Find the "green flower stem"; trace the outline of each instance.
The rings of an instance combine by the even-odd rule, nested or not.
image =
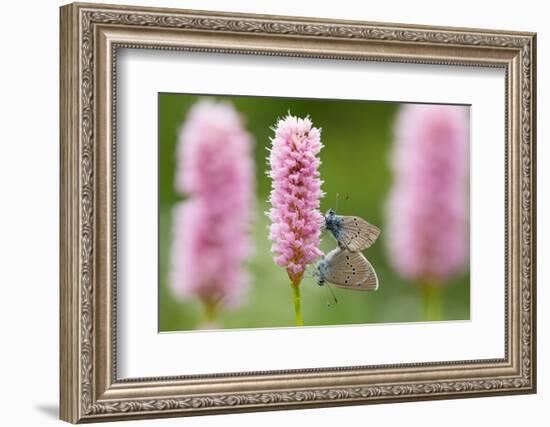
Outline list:
[[[291,287],[293,291],[293,299],[295,314],[295,322],[296,326],[302,326],[304,325],[301,311],[301,303],[300,288],[299,284],[297,285],[291,283]]]
[[[208,325],[212,324],[214,323],[218,313],[217,306],[219,305],[215,302],[207,302],[205,303],[204,304],[204,311],[203,324]]]
[[[432,281],[423,281],[420,285],[422,290],[423,306],[423,315],[425,321],[436,321],[443,320],[442,286],[439,284]]]

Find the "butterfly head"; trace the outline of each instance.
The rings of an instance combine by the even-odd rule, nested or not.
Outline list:
[[[341,220],[340,218],[333,209],[329,209],[325,214],[325,228],[328,230],[338,239],[339,237],[341,225]]]
[[[316,263],[315,268],[313,272],[313,276],[317,279],[317,284],[320,286],[324,286],[326,279],[326,274],[328,266],[328,263],[325,258],[323,258]]]

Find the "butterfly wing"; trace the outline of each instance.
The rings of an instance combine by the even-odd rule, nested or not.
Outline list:
[[[372,266],[364,256],[359,252],[351,252],[347,250],[338,248],[330,253],[327,257],[327,265],[325,279],[337,287],[353,290],[364,291],[373,291],[378,289],[378,280],[375,272]]]
[[[376,291],[379,286],[378,278],[374,269],[368,260],[365,260],[367,264],[366,271],[366,277],[365,281],[358,285],[354,290],[372,291]]]
[[[341,216],[339,240],[340,246],[352,252],[362,251],[372,245],[378,237],[380,233],[380,229],[359,217],[353,216]]]

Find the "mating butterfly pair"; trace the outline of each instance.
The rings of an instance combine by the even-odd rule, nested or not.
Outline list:
[[[314,274],[317,278],[318,285],[322,286],[327,282],[341,288],[362,291],[374,291],[378,289],[378,278],[370,262],[360,252],[371,246],[379,236],[381,230],[361,218],[353,216],[342,216],[336,215],[335,211],[330,208],[325,215],[325,229],[329,231],[338,242],[338,247],[327,254],[317,263]]]

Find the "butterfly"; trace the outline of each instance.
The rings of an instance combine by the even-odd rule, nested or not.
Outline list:
[[[359,252],[351,252],[345,249],[338,247],[325,255],[316,265],[313,273],[317,280],[318,285],[322,286],[327,282],[332,284],[337,287],[351,290],[364,291],[376,291],[378,288],[378,278],[370,262]]]
[[[371,246],[378,237],[380,233],[380,229],[359,217],[353,216],[343,216],[337,215],[333,209],[329,209],[325,215],[325,229],[329,230],[337,241],[340,248],[345,249],[351,252],[359,252]]]

